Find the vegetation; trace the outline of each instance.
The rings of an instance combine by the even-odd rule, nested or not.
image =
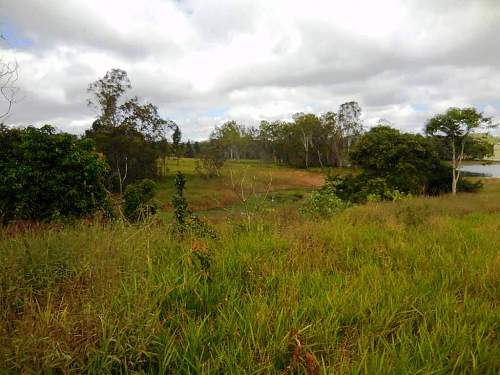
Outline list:
[[[177,125],[171,121],[161,118],[155,105],[148,103],[141,103],[137,97],[126,98],[127,91],[132,87],[126,72],[119,69],[114,69],[106,73],[104,77],[89,85],[88,91],[90,95],[88,102],[89,106],[96,109],[99,114],[91,129],[86,131],[86,137],[93,139],[97,145],[97,149],[105,155],[112,171],[108,184],[109,189],[122,193],[126,185],[145,178],[155,178],[158,174],[158,168],[157,161],[159,157],[165,157],[168,151],[166,138],[169,130],[174,130],[174,140],[178,139],[180,135]]]
[[[128,186],[127,187],[123,196],[123,202],[124,214],[127,219],[133,222],[137,221],[141,221],[156,213],[158,208],[158,204],[155,199],[155,194],[157,190],[157,186],[155,182],[148,179],[144,179]]]
[[[485,116],[474,108],[450,108],[445,114],[441,114],[434,117],[429,120],[426,125],[426,133],[432,135],[436,135],[440,136],[451,151],[452,170],[451,189],[452,193],[456,195],[458,182],[460,177],[460,173],[459,169],[465,154],[465,148],[468,143],[469,150],[471,147],[471,142],[475,139],[471,137],[471,133],[478,129],[490,128],[494,126],[492,123],[492,119]]]
[[[346,209],[329,220],[312,221],[298,215],[292,206],[278,208],[262,216],[262,223],[241,232],[237,222],[219,223],[217,240],[187,235],[180,237],[166,229],[166,225],[157,221],[138,227],[118,223],[81,225],[11,234],[4,229],[0,236],[0,368],[7,372],[54,372],[223,373],[364,373],[375,374],[424,373],[499,373],[500,367],[499,251],[500,183],[491,179],[480,194],[453,197],[415,198],[395,202],[373,203]]]
[[[262,122],[259,128],[248,128],[230,120],[214,130],[207,142],[183,143],[181,130],[174,122],[162,118],[156,105],[128,96],[131,85],[126,72],[115,68],[89,86],[89,103],[99,114],[83,139],[46,127],[17,129],[0,126],[0,218],[5,225],[0,228],[0,373],[225,373],[286,374],[354,373],[379,374],[422,373],[500,373],[500,259],[499,254],[500,180],[490,180],[478,194],[482,182],[460,179],[459,168],[464,157],[483,158],[492,154],[489,137],[472,137],[472,131],[492,122],[473,108],[453,109],[428,121],[425,136],[405,133],[383,125],[364,132],[360,107],[355,101],[342,104],[336,113],[295,114],[292,121]],[[125,220],[103,220],[89,215],[106,208],[110,199],[121,203]],[[86,217],[82,220],[40,223],[62,217]],[[457,191],[477,192],[473,195],[454,196]]]
[[[62,217],[80,217],[93,214],[98,210],[106,209],[108,197],[104,184],[108,169],[106,162],[96,153],[93,142],[87,139],[79,140],[74,136],[64,133],[58,133],[51,126],[44,126],[39,129],[32,127],[14,130],[0,124],[0,222],[6,223],[14,219],[33,220],[50,220]]]

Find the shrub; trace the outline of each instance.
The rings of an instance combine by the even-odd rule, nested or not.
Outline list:
[[[67,133],[57,133],[53,127],[46,125],[39,129],[32,127],[21,129],[9,128],[0,124],[0,220],[5,223],[15,219],[38,220],[49,220],[59,217],[79,217],[91,214],[108,206],[108,194],[105,188],[104,182],[109,170],[108,165],[95,150],[93,141],[87,139],[81,140]]]
[[[379,177],[372,177],[365,174],[360,174],[355,176],[351,175],[347,175],[341,176],[337,175],[327,177],[324,189],[329,189],[337,196],[344,201],[356,203],[364,203],[368,201],[381,201],[388,200],[395,201],[411,197],[410,193],[401,191],[390,184],[385,178]]]
[[[312,193],[305,201],[300,208],[301,213],[313,216],[327,218],[332,216],[338,212],[350,206],[349,202],[344,201],[335,194],[335,189],[327,184],[321,189]]]
[[[157,188],[157,186],[155,182],[149,179],[145,179],[127,186],[123,198],[123,204],[124,214],[127,219],[131,221],[139,221],[147,218],[156,213],[158,205],[154,198]]]
[[[187,200],[184,196],[184,192],[186,181],[185,176],[179,171],[178,171],[175,178],[175,186],[176,192],[172,199],[172,204],[176,221],[175,229],[180,233],[184,233],[188,230],[194,234],[201,237],[207,237],[216,238],[217,236],[216,232],[210,225],[193,214],[189,208]]]

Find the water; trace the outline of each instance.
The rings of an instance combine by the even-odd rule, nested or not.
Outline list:
[[[475,176],[491,177],[500,178],[500,162],[495,164],[488,164],[484,165],[482,164],[477,164],[463,165],[460,170],[464,175]]]

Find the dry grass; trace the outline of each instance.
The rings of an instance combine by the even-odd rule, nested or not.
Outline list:
[[[385,374],[418,373],[499,373],[500,363],[500,180],[490,180],[481,194],[412,199],[393,203],[372,204],[350,208],[328,221],[313,221],[300,216],[292,203],[265,211],[251,226],[243,226],[237,221],[219,223],[217,240],[174,236],[161,220],[135,226],[121,224],[97,225],[86,224],[19,232],[12,236],[0,231],[0,373],[240,373],[354,373]]]

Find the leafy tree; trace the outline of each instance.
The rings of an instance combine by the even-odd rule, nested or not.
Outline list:
[[[139,180],[148,178],[153,180],[157,174],[157,161],[159,154],[150,142],[147,141],[143,134],[135,129],[124,124],[116,127],[104,127],[94,132],[87,132],[86,135],[94,141],[98,150],[104,154],[111,168],[111,172],[106,183],[110,189],[122,193],[128,183],[132,183]]]
[[[363,125],[361,119],[362,110],[358,103],[354,101],[343,103],[339,108],[337,118],[339,129],[343,143],[342,148],[338,151],[341,153],[340,158],[341,167],[345,162],[352,146],[363,131]]]
[[[435,136],[441,136],[451,151],[452,169],[452,178],[451,189],[454,195],[457,191],[457,185],[460,177],[460,173],[459,169],[464,158],[466,145],[470,140],[471,135],[475,130],[493,127],[492,119],[483,115],[474,108],[449,108],[446,113],[437,115],[432,118],[427,122],[425,130],[427,134]]]
[[[150,103],[141,103],[137,97],[127,98],[126,94],[131,88],[131,84],[126,72],[119,69],[112,69],[102,78],[90,84],[88,90],[90,97],[88,101],[89,106],[97,109],[99,116],[93,124],[91,129],[86,132],[87,137],[95,139],[98,150],[104,154],[109,161],[112,171],[109,188],[122,193],[125,185],[143,178],[154,178],[157,174],[157,159],[161,156],[165,157],[167,152],[167,135],[168,131],[177,129],[177,125],[173,122],[162,118],[156,106]]]
[[[180,148],[181,136],[182,138],[181,132],[178,126],[175,126],[174,129],[172,136],[172,143],[173,153],[176,158],[180,157],[179,156]]]
[[[310,154],[315,145],[315,141],[320,139],[322,137],[318,136],[321,132],[321,124],[320,120],[316,115],[312,114],[304,114],[301,113],[294,115],[294,124],[293,128],[298,135],[303,149],[304,155],[304,166],[309,169],[309,164]],[[321,161],[321,157],[319,153],[319,161]]]
[[[449,175],[450,168],[441,162],[432,142],[427,138],[420,135],[402,133],[396,129],[386,126],[376,126],[362,136],[350,153],[350,161],[363,170],[356,180],[350,181],[355,185],[360,185],[353,190],[363,190],[363,185],[374,179],[383,179],[388,190],[397,190],[402,193],[421,194],[437,194],[449,190],[445,180]]]
[[[120,69],[113,69],[107,72],[104,77],[90,84],[87,90],[91,97],[87,100],[87,104],[91,107],[95,108],[99,113],[99,122],[95,125],[102,126],[118,126],[120,123],[119,112],[118,108],[121,97],[131,88],[131,84],[126,72]]]
[[[226,154],[226,158],[232,159],[239,159],[241,155],[243,141],[244,129],[241,125],[238,124],[234,121],[228,121],[214,130],[210,136],[210,139],[218,143],[224,150]]]
[[[49,220],[59,216],[70,217],[79,217],[91,214],[98,210],[106,208],[109,197],[104,186],[105,179],[108,172],[108,165],[95,150],[93,141],[87,139],[79,140],[74,136],[66,133],[57,133],[53,127],[46,125],[39,129],[32,127],[21,129],[12,129],[0,124],[0,218],[5,222],[15,219]]]
[[[486,135],[477,134],[473,134],[465,140],[464,149],[464,160],[480,160],[494,155],[494,143],[490,137]],[[443,136],[436,135],[431,138],[442,159],[452,161],[452,151],[449,146],[447,138]]]

